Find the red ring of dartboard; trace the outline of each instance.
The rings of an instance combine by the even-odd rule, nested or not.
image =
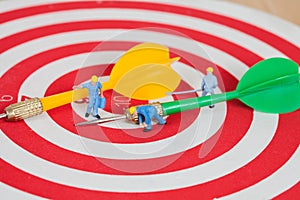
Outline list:
[[[263,162],[265,166],[270,168],[266,175],[262,173],[252,177],[249,177],[249,182],[256,182],[260,179],[270,174],[282,165],[290,157],[297,147],[297,143],[291,144],[290,139],[294,136],[288,133],[286,134],[284,130],[288,128],[286,122],[296,116],[297,112],[280,117],[279,125],[275,136],[266,150],[257,158],[241,169],[227,176],[211,182],[209,183],[196,186],[185,189],[185,192],[190,194],[192,196],[198,193],[202,193],[204,197],[210,194],[204,193],[211,188],[225,186],[228,181],[235,179],[243,178],[247,173],[248,169],[258,169]],[[38,184],[42,184],[47,185],[49,190],[56,191],[63,188],[66,195],[77,195],[84,191],[87,196],[93,197],[94,195],[105,194],[112,197],[121,197],[127,194],[120,194],[106,193],[77,189],[71,187],[58,185],[41,179],[32,175],[29,175],[32,179],[28,186],[34,186],[31,188],[23,188],[26,191],[46,197],[49,195],[42,192],[44,191],[36,192],[34,188],[38,188]],[[17,136],[12,134],[12,130],[8,128],[3,127],[4,132],[15,142],[22,147],[23,146],[30,146],[26,137],[31,138],[31,136],[35,137],[35,133],[30,133],[29,127],[24,126],[23,122],[21,122],[16,124],[17,128],[24,128],[24,132]],[[4,161],[2,161],[3,169],[8,172],[6,176],[9,178],[10,176],[17,177],[13,183],[6,183],[22,189],[24,186],[19,184],[26,179],[27,174],[15,168]],[[264,39],[275,46],[282,42],[282,48],[278,47],[280,49],[292,58],[296,58],[296,54],[299,54],[299,49],[295,49],[295,47],[282,39],[276,37],[269,33],[267,35],[277,39],[275,41],[271,41],[265,38]],[[240,189],[248,185],[239,183],[241,184],[232,185],[230,189],[226,187],[216,192],[214,196],[221,196]],[[275,156],[275,150],[280,148],[285,147],[285,153],[269,164],[265,161]],[[135,3],[134,6],[152,6],[151,9],[160,9],[158,4],[140,3],[142,4]],[[258,60],[237,55],[238,58],[244,58],[243,61],[247,64],[256,62]],[[44,145],[48,145],[47,142],[37,137],[39,143],[30,147],[38,147]],[[151,193],[147,195],[152,198],[165,197],[163,193]],[[172,195],[177,196],[179,190],[164,192],[169,195],[168,198]],[[230,24],[230,19],[225,17],[224,22]],[[17,91],[8,91],[16,97]],[[76,5],[80,5],[76,3],[70,3],[69,6]],[[126,6],[122,4],[115,5],[119,7]],[[73,153],[63,150],[61,151],[63,152],[72,154]],[[92,6],[93,4],[86,3],[87,6]],[[3,81],[6,75],[9,77],[7,72],[3,77]],[[208,13],[209,15],[219,16],[215,14]],[[242,24],[251,27],[248,29],[254,28],[247,24]],[[178,9],[181,7],[175,7],[174,5],[173,9]],[[113,2],[108,5],[110,6],[114,6]],[[256,28],[258,31],[263,31],[257,28]],[[47,146],[53,148],[56,146]],[[10,172],[9,169],[15,169]],[[140,197],[138,194],[134,197]],[[232,105],[233,109],[236,106]],[[225,120],[228,120],[229,115]],[[285,145],[285,142],[290,145]],[[38,8],[36,12],[40,11]],[[17,87],[11,89],[15,89],[20,87]],[[231,106],[229,102],[228,107]],[[191,11],[197,11],[191,9]],[[292,50],[298,50],[293,52]],[[33,151],[31,152],[35,153],[37,152]]]

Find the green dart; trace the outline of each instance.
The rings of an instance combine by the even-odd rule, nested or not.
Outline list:
[[[214,104],[234,99],[238,99],[248,106],[260,112],[273,113],[281,114],[282,113],[292,112],[300,108],[300,75],[298,71],[298,64],[291,60],[283,58],[270,58],[257,63],[248,70],[243,76],[237,85],[236,90],[224,93],[201,97],[191,98],[169,102],[147,104],[154,106],[160,116],[165,116]],[[136,115],[130,112],[130,109],[126,109],[124,118],[137,122],[138,120]],[[90,122],[84,122],[76,125],[78,126],[90,124],[101,123],[101,119]],[[115,120],[120,119],[120,115],[116,117],[112,117],[111,120]]]
[[[268,113],[285,113],[294,111],[300,108],[300,83],[299,79],[300,75],[298,71],[298,64],[288,59],[282,58],[270,58],[257,63],[248,70],[243,76],[237,86],[235,91],[228,92],[209,96],[187,99],[164,103],[161,104],[165,115],[168,115],[209,105],[238,98],[241,101],[255,110]]]

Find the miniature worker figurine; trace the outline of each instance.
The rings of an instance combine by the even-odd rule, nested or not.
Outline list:
[[[202,83],[201,84],[201,88],[203,92],[202,91],[202,96],[206,96],[208,94],[214,94],[214,89],[218,86],[218,82],[216,76],[213,75],[213,68],[211,67],[209,67],[205,70],[207,71],[207,75],[203,77]],[[211,108],[212,108],[215,106],[213,105],[208,106]]]
[[[95,117],[99,119],[101,118],[99,114],[98,113],[98,108],[100,104],[101,106],[101,99],[99,96],[99,92],[100,90],[100,95],[103,99],[102,88],[102,84],[98,81],[98,77],[94,75],[91,77],[91,81],[87,83],[81,85],[81,88],[88,88],[89,102],[86,112],[85,117],[89,117],[90,114],[93,109],[93,117]]]
[[[144,128],[144,132],[147,132],[152,130],[152,124],[151,122],[152,118],[155,118],[158,122],[159,125],[163,125],[167,123],[166,122],[157,112],[157,109],[153,106],[149,105],[145,105],[145,106],[134,107],[130,107],[129,111],[131,115],[134,114],[138,116],[139,125],[143,128]],[[145,122],[143,122],[143,121],[143,116],[145,120]]]

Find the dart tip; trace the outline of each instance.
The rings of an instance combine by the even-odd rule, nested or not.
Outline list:
[[[76,127],[81,126],[89,125],[93,125],[107,122],[118,120],[124,119],[127,117],[123,115],[118,115],[116,116],[108,117],[94,120],[90,121],[82,122],[75,124]]]
[[[2,113],[1,115],[0,113],[0,119],[3,118],[7,117],[7,114],[6,113]]]

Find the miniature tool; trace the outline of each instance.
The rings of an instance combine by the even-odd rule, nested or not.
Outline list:
[[[200,89],[196,89],[194,90],[190,90],[180,91],[170,92],[166,92],[167,95],[175,95],[186,94],[190,93],[199,92],[202,90]]]

